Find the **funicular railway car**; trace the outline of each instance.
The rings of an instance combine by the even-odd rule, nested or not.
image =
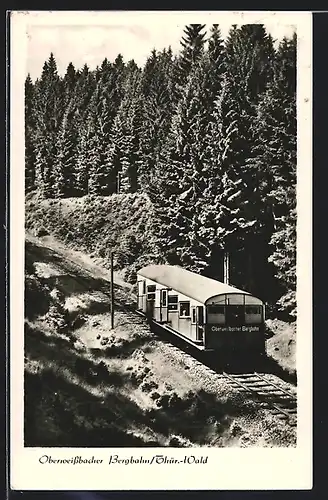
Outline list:
[[[159,324],[173,334],[181,337],[201,350],[210,351],[240,351],[260,355],[265,353],[264,326],[264,303],[249,293],[213,279],[208,278],[176,266],[162,265],[150,265],[139,270],[137,274],[138,288],[138,310],[144,314],[152,321]]]

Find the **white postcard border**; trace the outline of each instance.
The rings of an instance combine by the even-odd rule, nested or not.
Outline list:
[[[148,490],[275,489],[310,489],[312,485],[312,14],[307,12],[168,12],[62,12],[13,12],[11,19],[11,47],[10,68],[11,86],[10,109],[11,114],[10,145],[10,400],[11,416],[10,420],[11,440],[10,446],[11,488],[19,490]],[[173,22],[183,25],[194,22],[212,23],[230,19],[232,24],[270,21],[296,25],[298,38],[298,76],[297,80],[298,136],[298,156],[297,207],[298,213],[297,238],[298,314],[297,338],[298,400],[298,439],[296,448],[252,448],[248,449],[230,448],[221,449],[207,448],[186,449],[166,448],[121,448],[117,449],[87,448],[23,448],[23,406],[24,336],[23,329],[24,307],[24,90],[27,37],[27,25],[82,24],[136,24],[146,18],[149,23]],[[157,455],[179,458],[186,456],[208,456],[207,464],[108,464],[109,457],[116,454],[122,457],[148,458]],[[103,464],[43,464],[38,460],[45,455],[55,458],[68,458],[75,457],[103,459]]]

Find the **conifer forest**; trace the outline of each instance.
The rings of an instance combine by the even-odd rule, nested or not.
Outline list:
[[[94,70],[86,65],[78,69],[70,62],[64,75],[58,73],[55,53],[51,53],[39,77],[34,82],[28,74],[25,83],[25,194],[37,193],[40,199],[57,199],[89,197],[107,197],[140,193],[147,197],[152,205],[153,226],[165,261],[223,281],[223,263],[228,257],[230,264],[230,284],[244,288],[265,301],[276,311],[291,319],[296,317],[296,63],[296,34],[276,43],[262,24],[232,25],[226,40],[222,37],[219,25],[190,24],[183,28],[179,53],[174,54],[169,46],[162,50],[152,50],[142,68],[133,60],[125,61],[120,53],[111,61],[106,59]]]

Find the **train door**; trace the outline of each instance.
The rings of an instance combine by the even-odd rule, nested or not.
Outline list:
[[[161,289],[160,305],[161,307],[161,321],[163,322],[167,322],[168,320],[168,308],[167,301],[168,303],[167,294],[167,290],[165,289]]]
[[[138,310],[142,310],[145,314],[147,310],[146,297],[146,281],[144,280],[139,280],[138,283]]]
[[[204,340],[204,310],[203,306],[197,306],[196,311],[197,331],[197,340],[202,341]]]
[[[147,288],[147,308],[146,313],[149,318],[154,318],[155,306],[155,299],[156,285],[148,285]]]

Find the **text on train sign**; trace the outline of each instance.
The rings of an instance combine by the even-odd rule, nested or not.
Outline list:
[[[216,332],[259,332],[260,330],[260,326],[249,326],[245,325],[241,326],[220,326],[214,325],[211,327],[211,331]]]

